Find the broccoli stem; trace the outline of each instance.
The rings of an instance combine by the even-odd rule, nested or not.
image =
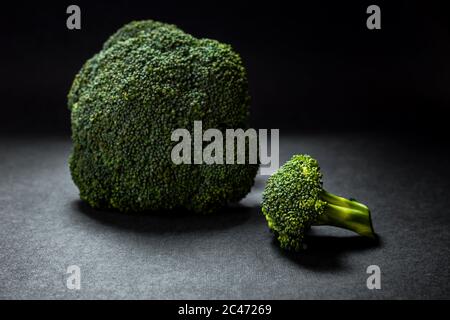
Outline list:
[[[321,197],[323,201],[327,202],[325,211],[313,225],[329,225],[353,231],[361,235],[375,239],[376,237],[372,224],[370,211],[368,207],[363,204],[356,201],[337,196],[324,190]]]

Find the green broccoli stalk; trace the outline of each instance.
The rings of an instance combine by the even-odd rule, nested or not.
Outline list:
[[[323,190],[320,198],[327,203],[324,214],[320,215],[318,219],[313,225],[326,225],[339,227],[353,231],[363,236],[374,238],[375,236],[371,220],[371,216],[369,208],[353,199],[348,199],[340,197]]]
[[[324,190],[322,182],[322,175],[317,161],[308,155],[295,155],[274,174],[269,178],[263,193],[262,211],[266,218],[270,229],[275,233],[282,248],[298,251],[302,249],[305,233],[312,225],[327,225],[347,229],[370,238],[376,238],[372,225],[370,211],[368,207],[356,201],[337,196]]]

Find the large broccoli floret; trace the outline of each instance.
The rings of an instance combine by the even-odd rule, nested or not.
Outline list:
[[[171,133],[178,128],[185,128],[193,132],[194,121],[201,120],[205,129],[247,128],[250,101],[246,73],[239,55],[234,52],[230,46],[210,39],[197,39],[174,26],[153,21],[141,21],[127,24],[108,39],[100,52],[86,62],[76,77],[68,96],[68,104],[71,114],[73,149],[69,161],[72,177],[80,192],[80,197],[95,208],[113,208],[122,211],[165,210],[176,208],[184,208],[198,212],[210,212],[230,202],[237,201],[244,197],[251,189],[258,166],[245,164],[175,165],[171,160],[171,151],[176,142],[171,141]]]
[[[324,191],[322,185],[322,175],[317,161],[308,155],[295,155],[268,179],[263,195],[262,211],[266,218],[270,229],[275,233],[282,248],[298,251],[302,249],[305,232],[313,225],[330,225],[351,230],[363,236],[375,238],[375,234],[372,225],[370,211],[366,206],[356,201],[343,198]]]

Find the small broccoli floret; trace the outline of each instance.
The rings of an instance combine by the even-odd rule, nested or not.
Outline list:
[[[302,250],[305,233],[312,225],[329,225],[351,230],[363,236],[375,238],[375,234],[372,225],[370,211],[366,206],[356,201],[336,196],[323,190],[322,175],[317,161],[308,155],[295,155],[274,174],[268,180],[263,194],[262,211],[266,218],[269,227],[275,234],[282,248],[297,251]]]
[[[175,165],[171,159],[171,151],[175,143],[170,139],[174,129],[183,128],[193,132],[194,121],[202,121],[204,129],[215,128],[224,131],[228,128],[247,128],[250,101],[246,73],[239,55],[228,45],[209,39],[197,39],[174,26],[149,20],[129,23],[109,38],[101,51],[86,62],[76,77],[68,96],[68,106],[71,111],[73,149],[69,161],[72,178],[79,189],[81,198],[95,208],[111,208],[123,211],[167,210],[175,208],[184,208],[197,212],[211,212],[231,202],[240,200],[250,191],[259,165],[226,164]]]

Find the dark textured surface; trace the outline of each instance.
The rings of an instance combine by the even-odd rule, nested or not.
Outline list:
[[[265,179],[259,177],[252,193],[238,206],[212,216],[195,216],[177,212],[171,216],[159,214],[143,216],[94,211],[78,200],[78,192],[71,179],[66,165],[71,141],[61,138],[0,138],[0,298],[151,298],[164,299],[203,298],[234,299],[335,298],[339,299],[366,298],[449,298],[450,290],[449,185],[448,158],[443,148],[427,146],[415,137],[379,137],[375,135],[304,135],[287,137],[282,134],[280,161],[285,162],[293,153],[308,153],[319,159],[325,178],[324,187],[333,193],[355,198],[367,204],[372,210],[375,228],[381,239],[377,245],[347,232],[327,227],[315,228],[308,240],[308,251],[297,254],[286,254],[276,246],[258,206]],[[379,265],[382,272],[382,290],[366,289],[366,267],[373,264]],[[81,291],[71,291],[66,288],[66,268],[70,265],[79,265],[81,269]]]

